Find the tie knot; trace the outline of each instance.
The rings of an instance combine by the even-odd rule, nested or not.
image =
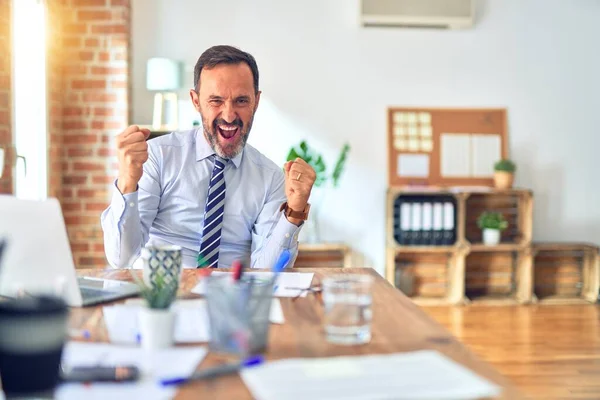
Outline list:
[[[215,166],[221,169],[223,169],[229,160],[216,155],[215,156]]]

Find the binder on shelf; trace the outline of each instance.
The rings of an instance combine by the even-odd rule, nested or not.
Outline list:
[[[396,243],[400,243],[401,238],[400,235],[400,215],[399,217],[400,210],[400,206],[396,201],[393,206],[393,222],[392,220],[393,237]]]
[[[454,244],[456,238],[455,227],[455,213],[454,206],[455,205],[448,201],[444,202],[443,209],[443,245],[450,245]]]
[[[433,238],[432,226],[433,218],[433,206],[431,202],[432,198],[427,198],[422,206],[422,245],[434,245]]]
[[[411,238],[410,234],[411,228],[411,207],[410,203],[402,202],[400,208],[400,238],[399,243],[402,245],[409,245],[411,242]]]
[[[432,236],[432,244],[438,246],[443,244],[443,204],[440,202],[434,202],[433,205],[433,220],[432,227],[433,231]]]
[[[411,202],[411,245],[422,245],[422,204],[419,200]]]

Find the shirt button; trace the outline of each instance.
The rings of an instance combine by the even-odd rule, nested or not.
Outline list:
[[[296,234],[294,237],[294,240],[298,240],[298,236]]]
[[[289,238],[290,236],[289,232],[288,234],[287,232],[285,235],[286,238]]]
[[[134,204],[136,203],[133,202],[129,203],[130,208],[131,207],[134,207],[136,205]]]

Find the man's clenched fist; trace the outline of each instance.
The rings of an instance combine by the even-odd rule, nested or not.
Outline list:
[[[313,168],[301,158],[297,158],[293,161],[289,161],[284,165],[285,179],[285,192],[287,199],[288,205],[292,210],[299,211],[303,211],[307,205],[313,185],[316,179],[316,174]],[[287,218],[294,224],[299,225],[301,220]]]
[[[139,181],[143,173],[143,164],[148,160],[148,147],[146,140],[150,134],[149,129],[140,129],[137,125],[132,125],[117,136],[116,141],[118,155],[119,169],[119,174],[117,184],[119,190],[124,194],[135,192]]]

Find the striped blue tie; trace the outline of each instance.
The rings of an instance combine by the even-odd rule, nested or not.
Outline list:
[[[204,217],[204,225],[202,234],[202,238],[198,260],[198,267],[218,267],[219,250],[223,220],[225,200],[225,190],[226,188],[224,176],[224,168],[227,160],[214,155],[214,166],[210,180]]]

